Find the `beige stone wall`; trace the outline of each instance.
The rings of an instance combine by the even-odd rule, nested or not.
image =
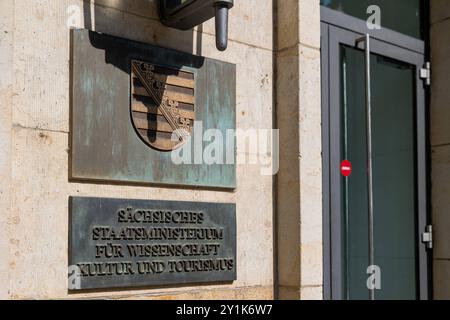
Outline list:
[[[0,209],[0,298],[68,298],[91,297],[126,298],[238,298],[269,299],[273,297],[273,213],[272,176],[261,176],[259,166],[238,166],[237,192],[226,192],[94,184],[68,183],[69,95],[69,39],[68,18],[73,27],[84,27],[109,34],[159,45],[227,61],[237,65],[237,128],[272,129],[273,91],[273,49],[272,0],[253,0],[237,1],[230,18],[230,41],[228,50],[222,54],[216,50],[213,21],[206,23],[198,30],[182,32],[163,27],[158,21],[153,0],[118,1],[114,0],[0,0],[0,70],[2,74],[0,84],[0,184],[1,188]],[[69,296],[67,290],[68,238],[68,196],[91,196],[148,199],[233,202],[237,203],[238,247],[238,280],[231,285],[105,292]],[[316,171],[307,168],[311,156],[305,152],[299,166],[305,167],[305,185],[301,191],[306,195],[310,192],[317,193],[318,187],[314,181],[310,183],[307,177],[316,175]],[[293,49],[305,60],[318,61],[317,42]],[[303,233],[302,238],[309,237],[301,257],[309,260],[307,252],[318,243],[313,238],[317,236],[313,229],[310,235]],[[317,102],[308,102],[306,88],[298,94],[304,101],[302,112],[316,107]],[[310,124],[316,125],[315,120],[299,118],[308,130]],[[308,69],[298,71],[306,77]],[[304,209],[305,215],[314,213]],[[241,156],[246,150],[237,150]],[[82,14],[77,20],[77,12]],[[302,224],[303,229],[310,227]]]
[[[278,0],[278,22],[276,56],[277,66],[277,125],[280,130],[280,170],[277,180],[277,267],[278,273],[277,286],[278,296],[282,299],[322,299],[323,294],[322,257],[322,176],[320,60],[320,9],[319,0]]]
[[[12,34],[14,15],[13,0],[5,0],[0,3],[0,96],[0,299],[4,299],[8,297],[9,275],[10,244],[8,231],[6,226],[9,224],[10,201],[11,161],[11,141],[12,85],[13,81],[12,74],[12,59],[13,55],[12,40]]]
[[[431,0],[431,46],[432,80],[430,114],[431,124],[430,128],[431,134],[431,168],[432,196],[431,200],[432,210],[432,220],[434,229],[433,274],[434,299],[450,299],[450,171],[450,86],[449,82],[450,66],[450,43],[449,39],[450,29],[450,2],[446,0]]]

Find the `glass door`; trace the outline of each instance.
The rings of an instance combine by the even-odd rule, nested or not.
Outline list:
[[[372,37],[370,41],[371,121],[372,130],[373,202],[373,245],[376,274],[375,283],[380,286],[375,291],[375,299],[419,299],[428,297],[428,284],[427,251],[421,240],[421,233],[425,231],[427,222],[426,191],[424,87],[419,73],[424,63],[423,54]],[[369,259],[369,230],[368,163],[366,107],[366,89],[365,44],[357,41],[363,34],[324,23],[322,61],[324,84],[324,159],[324,188],[327,194],[324,204],[324,224],[329,224],[325,233],[325,264],[330,267],[325,272],[325,282],[331,299],[369,299],[368,275]],[[352,163],[352,173],[348,178],[341,175],[340,164],[344,159]]]
[[[415,143],[415,66],[379,55],[371,54],[372,102],[373,154],[374,241],[376,265],[380,267],[382,284],[377,297],[389,299],[395,298],[416,299],[418,292],[417,282],[416,227],[416,206],[417,182],[415,170],[417,149]],[[340,60],[342,88],[341,132],[340,136],[342,157],[351,161],[354,173],[348,178],[342,179],[342,191],[341,195],[344,245],[343,255],[346,298],[352,299],[368,298],[368,289],[366,285],[368,261],[368,227],[367,164],[365,92],[365,64],[363,52],[348,46],[341,45]]]

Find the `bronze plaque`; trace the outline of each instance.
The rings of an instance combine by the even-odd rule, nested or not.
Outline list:
[[[236,185],[236,153],[230,160],[224,156],[218,163],[208,164],[204,161],[195,161],[203,156],[212,142],[206,140],[204,134],[211,129],[219,130],[223,137],[223,146],[230,144],[235,152],[235,137],[227,134],[228,130],[236,130],[236,66],[229,63],[143,43],[132,41],[85,30],[71,30],[71,111],[69,180],[84,182],[178,186],[204,188],[234,189]],[[191,154],[189,159],[181,164],[173,162],[173,153]]]
[[[191,134],[195,117],[195,78],[194,73],[179,70],[156,65],[143,61],[131,60],[131,111],[133,124],[138,134],[143,140],[147,144],[155,149],[163,151],[171,151],[181,146]]]
[[[111,288],[124,288],[169,285],[178,285],[198,283],[229,282],[236,280],[236,204],[218,203],[191,202],[71,197],[69,201],[70,214],[69,223],[69,269],[68,276],[69,290],[77,290]]]

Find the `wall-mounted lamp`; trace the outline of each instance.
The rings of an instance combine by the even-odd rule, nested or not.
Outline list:
[[[188,30],[214,17],[215,17],[216,33],[216,45],[218,50],[222,51],[226,50],[228,42],[228,11],[234,6],[234,0],[159,0],[159,11],[161,20],[164,25],[181,30]]]

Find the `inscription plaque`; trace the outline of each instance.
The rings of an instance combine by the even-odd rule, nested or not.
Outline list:
[[[230,282],[236,280],[236,217],[234,204],[116,199],[98,198],[70,197],[69,202],[70,211],[69,254],[69,290],[136,287],[216,282]]]

